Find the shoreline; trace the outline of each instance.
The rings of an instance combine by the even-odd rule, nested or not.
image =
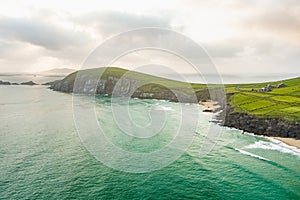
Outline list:
[[[296,140],[300,141],[300,121],[289,121],[284,119],[278,118],[264,118],[246,113],[238,112],[234,112],[234,108],[230,105],[226,105],[228,106],[224,109],[223,109],[221,114],[216,117],[218,120],[222,120],[223,126],[230,127],[245,131],[250,133],[254,133],[256,135],[262,135],[270,137],[289,138],[293,138]],[[298,144],[296,148],[300,148]],[[294,141],[292,144],[296,145]],[[289,139],[288,142],[292,142]]]
[[[296,148],[300,149],[300,140],[294,138],[290,138],[276,137],[270,137],[272,138],[280,141],[290,146],[296,147]]]
[[[199,105],[201,105],[205,107],[204,109],[211,110],[213,113],[218,107],[218,102],[214,101],[199,101],[199,103],[198,101]]]

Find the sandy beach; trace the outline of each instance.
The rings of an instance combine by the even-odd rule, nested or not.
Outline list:
[[[207,101],[203,102],[205,101],[200,101],[199,104],[204,106],[206,108],[204,109],[209,109],[213,111],[215,110],[217,106],[217,102],[213,101]]]
[[[298,147],[296,148],[300,149],[300,140],[298,140],[294,138],[289,138],[275,137],[271,137],[282,142],[291,146]]]

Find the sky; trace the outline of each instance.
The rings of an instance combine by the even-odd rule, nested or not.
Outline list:
[[[171,0],[153,0],[149,1],[129,0],[124,1],[108,0],[83,1],[79,0],[60,1],[54,0],[22,0],[1,1],[0,12],[0,72],[35,72],[57,68],[69,68],[80,69],[90,53],[107,40],[123,32],[146,27],[153,27],[171,30],[181,34],[203,47],[219,72],[225,74],[270,74],[275,73],[300,75],[300,0],[294,0]],[[172,55],[145,50],[141,50],[117,61],[113,64],[126,68],[144,66],[151,66],[168,65],[176,71],[182,73],[193,73],[194,71]],[[126,39],[121,43],[126,46]]]

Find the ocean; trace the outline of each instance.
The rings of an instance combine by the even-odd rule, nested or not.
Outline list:
[[[208,84],[220,83],[223,84],[236,84],[251,83],[255,83],[275,81],[281,80],[298,77],[300,76],[300,74],[276,74],[278,73],[270,74],[254,74],[256,73],[250,74],[222,74],[218,75],[210,74],[204,74],[200,75],[192,74],[183,74],[179,76],[178,74],[162,74],[158,72],[151,74],[153,75],[160,76],[166,78],[182,81],[188,82]],[[32,81],[38,84],[41,84],[56,80],[60,80],[64,78],[64,75],[37,75],[31,74],[9,73],[0,73],[0,80],[19,83],[28,81]]]
[[[198,105],[175,103],[165,101],[132,99],[126,104],[123,100],[102,96],[74,96],[50,90],[45,86],[0,86],[0,199],[300,199],[300,150],[275,140],[242,132],[237,130],[219,126],[213,122],[214,114],[202,112],[202,107]],[[124,158],[122,154],[117,154],[121,150],[133,156],[142,155],[138,160]],[[93,121],[97,122],[99,129],[95,130],[89,124]],[[192,120],[197,118],[197,123],[188,124]],[[160,151],[167,146],[172,146],[166,151]],[[144,130],[144,135],[134,130]],[[111,144],[113,148],[107,148],[106,144]],[[103,132],[100,138],[95,134]],[[151,124],[158,124],[157,128]],[[93,112],[88,111],[93,107]],[[176,140],[176,144],[171,143]]]

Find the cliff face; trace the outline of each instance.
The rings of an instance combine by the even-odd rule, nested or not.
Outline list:
[[[260,135],[270,136],[285,137],[295,138],[300,139],[300,122],[295,121],[291,121],[277,118],[260,118],[256,116],[245,113],[241,113],[233,112],[233,107],[227,106],[227,112],[223,111],[223,113],[225,116],[224,126],[231,127],[241,130]]]
[[[287,120],[276,118],[260,118],[256,116],[245,113],[240,113],[234,112],[232,106],[226,104],[224,100],[226,96],[224,89],[220,88],[212,88],[208,89],[204,86],[197,85],[198,89],[192,88],[190,84],[152,76],[150,75],[134,72],[127,73],[130,71],[117,68],[110,68],[107,73],[102,71],[106,69],[100,68],[102,69],[96,69],[80,71],[71,74],[64,78],[63,80],[50,83],[51,87],[50,88],[54,90],[68,93],[93,94],[115,96],[122,96],[135,98],[156,99],[161,99],[176,102],[181,101],[179,102],[197,103],[204,100],[211,100],[218,101],[223,111],[218,117],[224,126],[232,127],[249,132],[261,135],[300,138],[300,122]],[[99,78],[99,73],[103,75]]]
[[[190,84],[152,76],[150,75],[134,72],[132,74],[126,75],[129,71],[125,71],[110,73],[104,73],[101,70],[102,76],[98,77],[95,70],[91,70],[89,71],[81,71],[71,74],[60,81],[56,81],[52,83],[50,88],[54,90],[68,93],[93,94],[115,96],[123,96],[136,98],[162,99],[177,102],[183,102],[196,103],[200,100],[206,100],[211,99],[211,96],[219,99],[219,95],[213,95],[212,93],[217,94],[219,89],[208,90],[207,88],[203,88],[196,91],[192,88]]]

